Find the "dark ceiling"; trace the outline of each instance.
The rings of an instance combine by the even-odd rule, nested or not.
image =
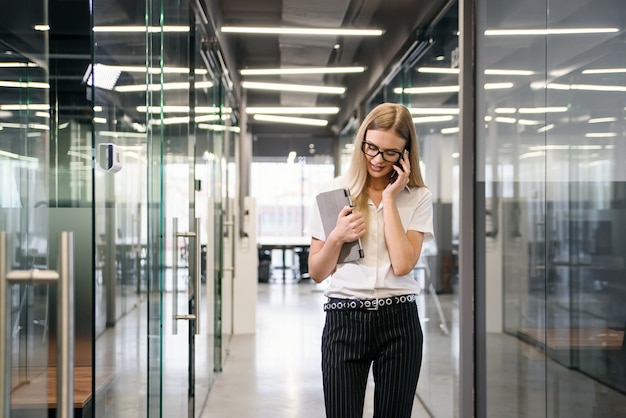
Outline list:
[[[339,86],[347,88],[343,95],[265,92],[250,90],[240,91],[248,106],[335,106],[340,108],[338,115],[293,115],[329,120],[327,127],[316,127],[256,121],[249,115],[247,127],[254,140],[254,155],[286,155],[289,149],[302,150],[315,146],[320,153],[330,153],[332,140],[351,116],[359,114],[359,105],[373,93],[410,45],[416,42],[429,25],[445,8],[450,0],[309,0],[209,0],[214,25],[227,62],[233,71],[232,78],[237,86],[242,81],[256,81],[323,86]],[[245,35],[219,32],[222,26],[308,27],[356,29],[374,28],[385,31],[381,37],[325,37],[274,35]],[[321,66],[363,66],[367,69],[362,73],[339,75],[322,75],[240,76],[239,69],[317,67]]]
[[[360,116],[360,105],[371,95],[399,61],[408,47],[417,42],[428,27],[449,4],[450,0],[195,0],[193,4],[201,4],[208,13],[234,84],[235,93],[245,106],[332,106],[341,109],[337,115],[292,115],[329,120],[326,127],[315,127],[255,121],[250,115],[245,127],[254,140],[254,156],[283,157],[292,149],[303,155],[313,148],[317,154],[332,154],[333,139],[352,116]],[[91,108],[84,91],[83,75],[91,60],[90,11],[87,0],[50,0],[49,7],[53,29],[50,33],[50,79],[54,80],[51,95],[55,95],[54,89],[64,90],[65,107],[81,117],[91,117]],[[45,58],[36,52],[41,50],[38,38],[30,39],[24,29],[46,20],[40,2],[33,0],[9,2],[0,16],[0,41],[21,51],[27,61],[37,62]],[[385,31],[381,37],[326,37],[274,35],[243,35],[222,33],[220,29],[224,25],[334,28],[355,29],[375,28]],[[95,3],[94,11],[100,24],[145,24],[145,2],[130,0],[106,0]],[[239,74],[240,69],[348,66],[366,67],[363,73],[342,75],[266,76],[244,77]],[[241,89],[242,81],[278,82],[319,86],[338,86],[347,88],[343,95],[308,93],[282,93]],[[145,52],[144,36],[129,34],[124,38],[125,52],[116,52],[114,65],[135,65]],[[120,38],[98,36],[97,55],[105,58]],[[117,102],[131,96],[109,95],[108,100]],[[138,103],[120,103],[125,109],[134,109]],[[143,117],[130,114],[131,119]]]

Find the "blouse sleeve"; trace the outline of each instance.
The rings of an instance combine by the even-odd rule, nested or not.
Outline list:
[[[414,191],[417,193],[415,208],[407,229],[408,230],[413,230],[421,232],[424,234],[424,242],[430,241],[434,239],[433,214],[432,194],[430,190],[425,187],[421,187]]]

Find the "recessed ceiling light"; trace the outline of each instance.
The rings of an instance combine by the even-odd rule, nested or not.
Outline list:
[[[292,68],[277,68],[255,69],[244,69],[240,70],[240,74],[245,76],[256,75],[291,75],[314,74],[328,74],[351,73],[359,73],[365,71],[365,67],[359,66],[353,67],[314,67]]]
[[[315,126],[326,126],[329,121],[317,119],[303,118],[287,117],[283,116],[271,115],[255,114],[254,119],[258,121],[274,122],[281,123],[293,124]]]
[[[499,29],[485,30],[484,34],[487,36],[517,36],[540,35],[553,35],[576,34],[590,34],[613,33],[618,32],[619,28],[552,28],[550,29]]]
[[[603,74],[622,73],[626,73],[626,68],[606,68],[602,69],[600,68],[598,69],[590,69],[584,70],[583,69],[582,74]]]
[[[148,33],[171,32],[189,32],[189,26],[150,26],[148,27],[141,25],[137,26],[94,26],[93,29],[94,32],[108,33],[143,33],[148,32]]]
[[[319,114],[336,114],[340,111],[338,107],[247,107],[245,111],[249,114]]]
[[[242,87],[246,89],[255,89],[279,91],[306,92],[322,94],[344,94],[346,89],[343,87],[316,86],[310,85],[285,84],[275,83],[250,82],[246,81],[242,83]]]
[[[427,94],[448,93],[459,92],[459,85],[450,85],[448,86],[439,86],[421,87],[399,88],[395,88],[394,91],[395,94]]]
[[[384,32],[379,29],[353,29],[331,28],[312,28],[280,27],[247,27],[223,26],[220,30],[224,33],[262,34],[302,35],[329,36],[381,36]]]

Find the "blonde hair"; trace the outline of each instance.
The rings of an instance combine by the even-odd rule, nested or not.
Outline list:
[[[393,103],[383,103],[372,109],[362,122],[355,137],[350,166],[346,174],[349,183],[348,186],[355,205],[366,217],[368,200],[367,189],[369,177],[368,176],[366,155],[361,152],[361,145],[365,138],[368,130],[392,131],[406,140],[406,148],[409,153],[410,173],[408,187],[425,187],[420,168],[417,136],[411,114],[406,106]]]

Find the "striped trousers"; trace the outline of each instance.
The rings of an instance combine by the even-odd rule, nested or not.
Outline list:
[[[416,303],[406,303],[381,307],[377,310],[327,310],[322,339],[322,369],[326,414],[327,418],[362,418],[363,414],[365,394],[369,372],[371,366],[375,384],[374,393],[374,418],[410,418],[421,366],[423,337]]]

